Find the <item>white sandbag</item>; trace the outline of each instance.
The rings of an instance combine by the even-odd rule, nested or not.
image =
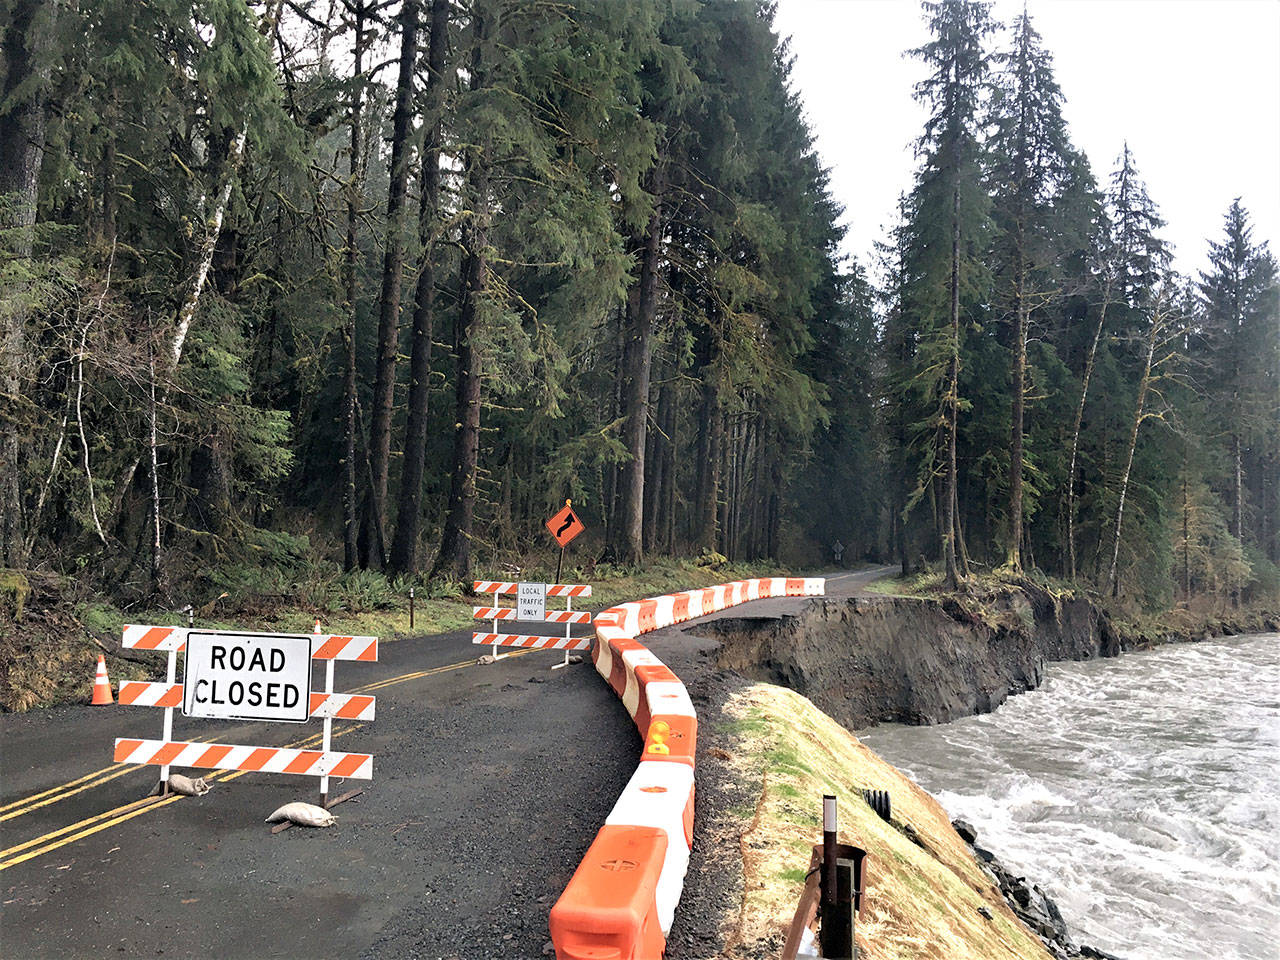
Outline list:
[[[171,774],[167,782],[169,790],[174,793],[187,796],[202,796],[211,791],[211,785],[203,778],[192,779],[180,774]],[[162,793],[165,781],[158,781],[150,794],[154,796]]]
[[[266,823],[278,823],[286,820],[298,825],[313,827],[329,827],[336,824],[337,818],[328,811],[318,806],[306,802],[294,801],[281,806],[266,819]]]

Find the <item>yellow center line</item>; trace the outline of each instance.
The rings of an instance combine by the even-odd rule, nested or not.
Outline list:
[[[116,778],[140,770],[136,765],[117,763],[112,765],[36,794],[12,802],[0,809],[7,812],[0,814],[0,822],[10,820],[72,796],[92,787],[106,783]],[[190,742],[209,742],[213,739],[210,735],[196,738]],[[104,773],[108,775],[89,783],[83,782]],[[57,792],[57,796],[48,796]]]
[[[429,669],[401,675],[353,689],[351,693],[365,693],[385,688],[399,683],[465,668],[477,664],[475,659],[468,660]],[[532,649],[520,649],[504,655],[502,659],[509,659],[518,657],[538,651]]]
[[[0,815],[0,822],[6,821],[21,816],[62,800],[130,773],[135,772],[135,768],[121,764],[122,768],[105,776],[59,794],[5,814]]]
[[[11,802],[0,807],[0,814],[29,802],[40,799],[65,788],[74,786],[99,775],[111,771],[123,765],[114,764],[82,776],[68,782],[33,795]],[[8,819],[0,816],[0,820]]]
[[[180,799],[183,799],[183,795],[177,794],[167,798],[156,799],[146,805],[100,824],[90,827],[62,840],[56,841],[0,863],[0,871],[7,869],[93,834]]]
[[[18,817],[133,772],[141,772],[142,766],[127,764],[114,764],[36,794],[11,802],[0,808],[0,823]],[[398,684],[462,669],[477,664],[474,658],[438,667],[407,673],[351,689],[348,693],[366,693],[384,689]],[[91,823],[116,811],[77,823],[5,851],[0,851],[0,860],[9,853],[19,851],[45,840],[51,840],[66,832]],[[224,782],[251,771],[241,771],[228,775],[216,774],[206,779],[217,782]],[[503,659],[517,658],[536,651],[532,649],[519,649],[504,655]],[[291,745],[318,743],[321,736],[317,734]],[[30,858],[25,857],[18,860],[0,862],[0,870]],[[188,742],[210,742],[215,738],[203,735]],[[90,834],[121,820],[108,823],[91,829]],[[133,811],[124,815],[124,819],[130,819],[142,811]],[[342,733],[357,729],[361,725],[345,728]],[[126,805],[116,809],[124,812],[130,805]],[[70,842],[86,832],[64,842]],[[334,737],[341,734],[335,730]]]
[[[7,869],[72,843],[147,812],[184,798],[180,793],[166,798],[145,798],[78,822],[0,852],[0,858],[28,849],[39,844],[45,844],[24,854],[0,861],[0,871]],[[205,779],[212,781],[224,783],[254,771],[241,770],[217,773]],[[289,748],[307,747],[319,743],[324,735],[315,734],[285,745]],[[332,737],[336,739],[365,725],[357,724],[333,731]],[[74,830],[80,831],[70,836],[62,836]]]
[[[50,840],[77,829],[100,821],[104,819],[134,808],[140,805],[149,803],[155,798],[147,797],[124,804],[113,809],[25,842],[0,851],[0,860],[46,841]]]

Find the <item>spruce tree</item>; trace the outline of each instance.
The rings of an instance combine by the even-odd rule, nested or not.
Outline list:
[[[916,151],[924,157],[910,199],[907,313],[921,331],[918,375],[928,381],[937,406],[917,428],[934,433],[934,451],[920,467],[920,480],[912,499],[918,502],[940,476],[943,485],[938,497],[939,533],[946,580],[953,587],[961,579],[957,563],[957,449],[960,411],[960,367],[963,350],[962,299],[980,292],[987,279],[981,256],[990,226],[990,202],[982,179],[983,145],[980,126],[982,108],[988,92],[989,57],[983,43],[995,28],[986,3],[963,0],[924,3],[934,40],[913,51],[932,71],[916,88],[916,95],[931,112]]]
[[[1072,235],[1062,208],[1068,204],[1073,173],[1083,162],[1071,144],[1061,112],[1062,94],[1053,76],[1051,57],[1025,11],[1015,22],[1012,49],[996,58],[1001,68],[993,110],[994,132],[991,142],[991,180],[994,197],[994,222],[999,231],[993,252],[995,280],[1000,300],[1012,316],[1011,373],[1012,414],[1006,565],[1017,574],[1023,567],[1024,515],[1031,516],[1035,502],[1024,504],[1024,439],[1025,407],[1028,390],[1027,341],[1034,311],[1046,309],[1060,295],[1064,260],[1084,238]]]

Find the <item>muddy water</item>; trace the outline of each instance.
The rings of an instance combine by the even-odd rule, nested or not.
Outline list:
[[[881,726],[862,732],[863,740],[937,796],[952,816],[967,819],[1010,870],[1022,870],[1056,899],[1077,938],[1132,960],[1200,960],[1205,957],[1268,960],[1280,959],[1280,635],[1272,634],[1166,647],[1113,660],[1052,664],[1040,690],[1012,698],[993,713],[932,727]]]

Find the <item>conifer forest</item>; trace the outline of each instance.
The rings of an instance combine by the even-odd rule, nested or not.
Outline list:
[[[1072,142],[1052,57],[1028,13],[1000,24],[984,2],[924,2],[917,97],[928,113],[915,145],[914,179],[872,260],[841,256],[841,215],[791,79],[791,57],[768,0],[0,0],[0,566],[81,580],[122,603],[164,603],[179,586],[214,591],[314,568],[421,585],[464,582],[550,548],[543,522],[570,497],[588,528],[569,562],[627,568],[668,555],[829,567],[836,542],[844,558],[936,570],[953,586],[984,570],[1059,577],[1152,610],[1206,595],[1237,603],[1280,593],[1280,287],[1275,260],[1244,196],[1224,211],[1203,272],[1180,276],[1135,152],[1088,158]]]

